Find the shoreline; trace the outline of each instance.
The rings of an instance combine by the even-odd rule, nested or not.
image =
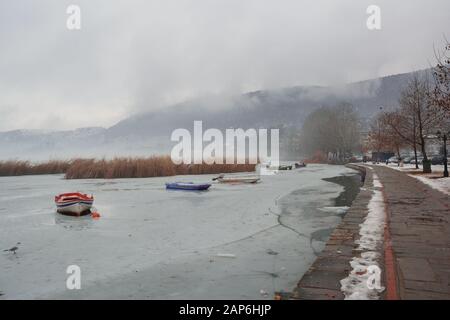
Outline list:
[[[450,239],[450,220],[448,214],[450,199],[445,191],[436,190],[433,186],[405,173],[387,166],[350,165],[358,170],[365,171],[365,180],[364,185],[345,217],[334,231],[325,248],[300,280],[292,293],[281,299],[304,300],[331,300],[354,299],[407,300],[450,299],[450,289],[448,285],[448,269],[450,258],[448,247]],[[373,273],[368,269],[373,266],[379,267],[379,287],[369,287],[368,281]]]
[[[363,182],[358,194],[347,212],[340,223],[335,228],[327,242],[325,247],[305,274],[301,278],[291,294],[286,298],[296,300],[318,300],[316,299],[337,300],[344,299],[344,295],[341,290],[341,286],[340,281],[348,276],[351,269],[350,261],[355,256],[354,247],[355,240],[359,237],[359,226],[364,220],[368,211],[367,207],[372,196],[373,176],[370,170],[358,165],[348,164],[346,167],[359,171]]]

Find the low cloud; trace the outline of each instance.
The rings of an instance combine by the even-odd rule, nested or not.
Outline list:
[[[0,122],[0,131],[22,128],[46,128],[63,129],[84,126],[108,126],[130,115],[160,108],[200,96],[232,96],[237,93],[302,85],[336,85],[426,67],[433,58],[433,44],[440,44],[448,27],[450,3],[444,0],[428,1],[377,1],[382,11],[382,30],[369,32],[366,27],[366,9],[372,1],[344,1],[252,0],[175,0],[163,1],[123,0],[115,1],[97,0],[57,1],[7,0],[0,3],[0,111],[3,118]],[[81,7],[82,27],[80,31],[69,31],[66,27],[66,7],[74,2]],[[221,106],[210,101],[209,106]]]

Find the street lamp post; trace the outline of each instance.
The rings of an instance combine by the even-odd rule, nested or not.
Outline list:
[[[443,140],[443,145],[444,157],[443,161],[444,165],[444,177],[449,177],[448,167],[447,154],[447,146],[446,148],[447,141],[447,137],[448,133],[441,133],[441,131],[439,131],[438,130],[437,135],[439,139],[442,138]]]

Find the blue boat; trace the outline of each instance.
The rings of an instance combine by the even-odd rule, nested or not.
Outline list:
[[[166,183],[166,189],[181,190],[189,190],[200,191],[207,190],[211,185],[212,184],[202,183],[204,184],[199,183],[187,182],[175,182],[173,183]]]

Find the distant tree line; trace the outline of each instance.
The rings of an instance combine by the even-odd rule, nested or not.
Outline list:
[[[346,162],[353,153],[361,148],[360,139],[360,120],[357,112],[351,104],[346,103],[342,103],[332,107],[322,107],[309,114],[305,120],[301,133],[301,144],[303,153],[311,155],[319,152],[325,157],[328,162],[341,163]]]

